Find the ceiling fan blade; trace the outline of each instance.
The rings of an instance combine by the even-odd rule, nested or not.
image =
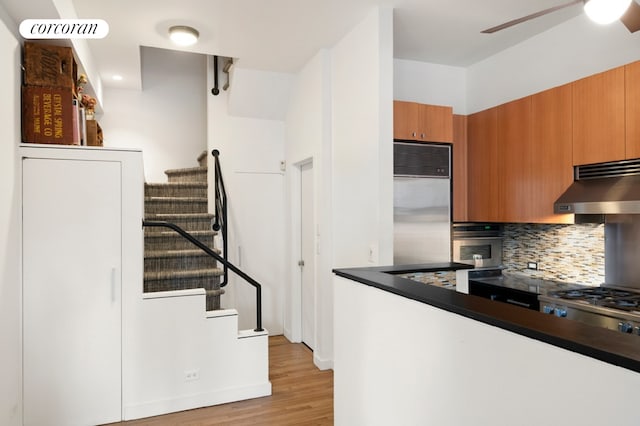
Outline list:
[[[539,17],[548,14],[565,8],[579,3],[583,3],[583,0],[574,0],[567,3],[549,8],[526,16],[516,19],[507,22],[500,25],[483,30],[481,33],[486,33],[490,34],[510,27]]]
[[[640,6],[633,0],[631,4],[625,13],[620,19],[620,20],[627,28],[632,34],[640,29]]]

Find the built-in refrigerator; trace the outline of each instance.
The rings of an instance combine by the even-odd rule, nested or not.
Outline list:
[[[451,261],[451,144],[416,143],[396,141],[394,145],[394,264],[398,265],[447,262]]]

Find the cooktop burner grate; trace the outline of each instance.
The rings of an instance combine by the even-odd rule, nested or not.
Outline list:
[[[602,301],[599,305],[604,307],[622,310],[630,312],[638,311],[640,308],[640,296],[634,296],[630,297],[626,297],[614,299],[609,299]]]
[[[632,296],[632,293],[622,290],[600,287],[593,287],[595,288],[579,289],[575,289],[560,291],[553,293],[553,296],[564,299],[579,300],[583,300],[592,303],[599,300],[614,298],[620,298]]]

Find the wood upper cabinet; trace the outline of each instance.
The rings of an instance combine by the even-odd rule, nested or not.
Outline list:
[[[417,140],[419,121],[419,109],[418,104],[410,102],[394,101],[393,106],[394,104],[393,113],[394,139]]]
[[[532,125],[531,114],[531,96],[504,104],[497,107],[497,134],[498,156],[498,179],[499,221],[504,222],[517,222],[528,215],[527,211],[529,207],[531,194],[533,189],[531,176],[534,172],[532,166],[534,154],[531,141],[531,129]]]
[[[394,101],[394,139],[412,140],[430,142],[452,142],[453,138],[453,116],[452,107],[421,104],[412,102]]]
[[[468,169],[467,188],[468,194],[467,201],[468,221],[499,221],[498,170],[497,116],[497,107],[489,109],[472,114],[467,117],[467,155]]]
[[[625,124],[626,130],[625,157],[628,159],[640,158],[640,61],[625,65]]]
[[[463,222],[468,220],[467,211],[467,117],[460,115],[453,115],[453,152],[452,156],[453,168],[453,220]]]
[[[533,95],[531,99],[532,126],[531,149],[531,186],[528,207],[521,220],[525,222],[546,223],[573,223],[574,219],[573,215],[558,215],[553,213],[553,204],[558,198],[573,182],[572,151],[572,86],[568,84]]]
[[[620,160],[625,158],[625,67],[620,67],[570,83],[573,87],[573,114],[573,164],[578,165]]]
[[[472,221],[496,221],[509,223],[573,223],[573,215],[557,215],[553,213],[553,204],[562,193],[573,181],[572,152],[572,85],[565,85],[504,104],[468,117],[468,219]]]
[[[525,223],[573,223],[573,215],[557,215],[553,213],[553,204],[562,193],[573,182],[571,108],[572,98],[571,85],[565,85],[505,104],[498,107],[498,133],[500,220],[504,222]]]

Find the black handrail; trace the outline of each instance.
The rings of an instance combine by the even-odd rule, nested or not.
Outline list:
[[[215,208],[215,215],[212,227],[213,231],[220,231],[222,240],[222,257],[226,260],[228,259],[227,216],[227,195],[221,170],[219,157],[220,153],[216,148],[211,152],[215,160],[214,174],[215,178],[214,202]],[[221,287],[225,287],[228,282],[228,269],[225,265],[223,268],[223,277],[220,284]]]
[[[142,220],[143,227],[163,227],[172,229],[193,244],[202,250],[207,254],[212,257],[256,288],[256,327],[254,331],[259,332],[264,331],[262,327],[261,287],[261,285],[255,280],[224,258],[177,225],[169,222],[159,221],[152,221]]]

